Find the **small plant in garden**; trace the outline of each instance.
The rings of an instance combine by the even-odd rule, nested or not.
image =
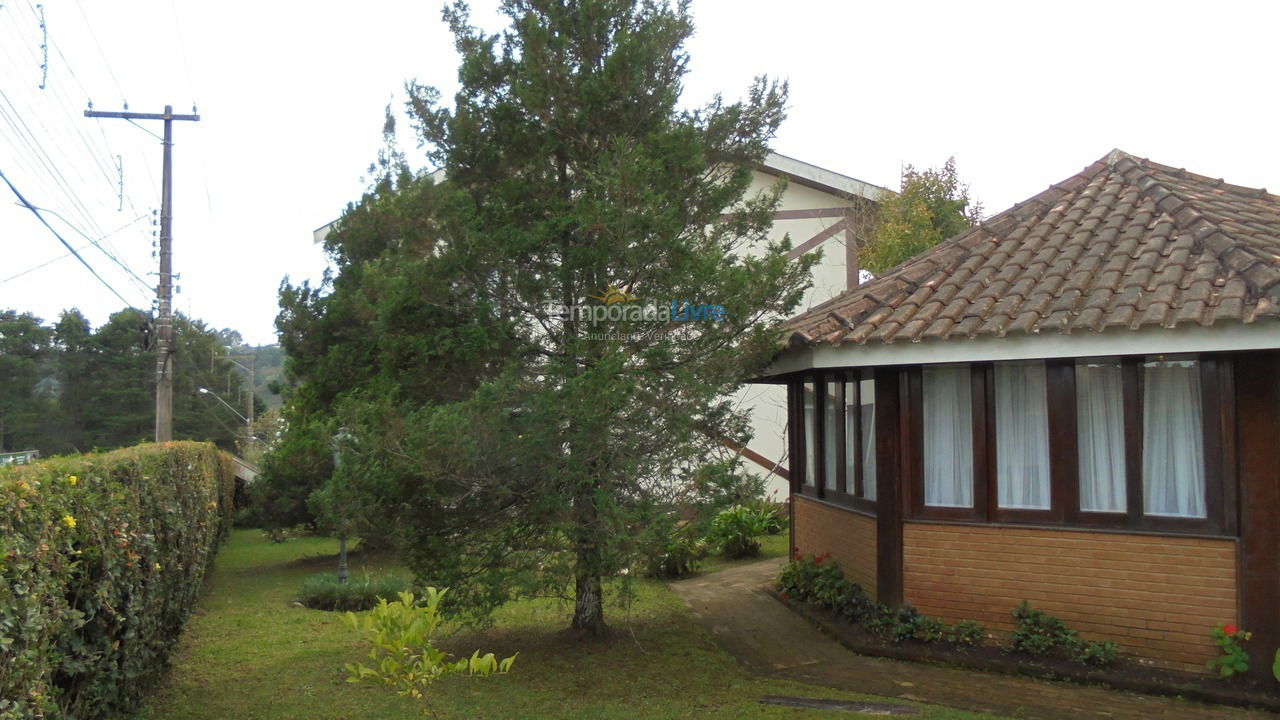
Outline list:
[[[410,592],[401,592],[396,603],[383,599],[364,617],[347,612],[347,622],[355,629],[362,632],[371,646],[368,655],[375,667],[367,667],[361,663],[347,664],[348,682],[370,682],[395,688],[399,695],[411,697],[424,703],[424,715],[433,715],[426,690],[437,680],[450,675],[478,677],[509,673],[517,655],[499,661],[492,652],[481,655],[478,649],[471,657],[453,661],[449,660],[447,654],[432,645],[434,635],[443,621],[439,611],[439,604],[446,591],[428,587],[424,598],[420,601]]]
[[[1013,633],[1011,645],[1014,650],[1035,656],[1044,656],[1055,648],[1065,646],[1076,636],[1075,631],[1070,629],[1059,619],[1040,610],[1032,608],[1025,599],[1013,611],[1016,627]]]
[[[1118,659],[1119,647],[1116,643],[1109,641],[1100,642],[1073,638],[1068,644],[1068,652],[1071,659],[1078,663],[1100,667],[1110,665]]]
[[[686,576],[696,572],[707,552],[707,542],[703,539],[695,536],[687,525],[671,533],[664,547],[649,559],[647,569],[649,576],[663,578],[677,578]]]
[[[410,587],[408,579],[396,576],[373,577],[368,575],[358,578],[352,577],[347,583],[340,583],[332,572],[309,576],[303,583],[298,593],[298,602],[309,608],[331,611],[359,611],[371,609],[383,598],[393,598]]]
[[[975,647],[981,644],[984,634],[984,629],[979,623],[969,620],[963,620],[949,627],[946,632],[946,642],[955,645]]]
[[[1209,668],[1218,672],[1221,677],[1226,678],[1245,672],[1249,669],[1249,656],[1240,643],[1250,640],[1253,635],[1249,632],[1242,631],[1234,624],[1220,625],[1210,632],[1215,643],[1223,653],[1221,657],[1211,659],[1208,663]]]
[[[733,559],[759,556],[762,537],[769,533],[770,524],[776,521],[776,514],[771,508],[736,505],[717,514],[712,520],[709,535],[710,539],[719,546],[726,556]]]

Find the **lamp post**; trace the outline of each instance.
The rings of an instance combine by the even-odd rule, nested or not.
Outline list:
[[[245,425],[245,449],[247,450],[249,443],[255,439],[252,430],[252,420],[239,412],[236,408],[218,395],[205,387],[199,387],[197,390],[198,394],[210,396],[232,411]]]
[[[342,427],[333,437],[332,442],[334,471],[335,475],[339,472],[342,466],[342,454],[354,437],[346,427]],[[348,580],[347,547],[347,528],[345,522],[339,522],[338,532],[340,545],[339,550],[339,563],[337,577],[339,584],[345,584]]]

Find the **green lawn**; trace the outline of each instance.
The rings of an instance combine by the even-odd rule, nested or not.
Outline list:
[[[643,581],[628,612],[616,608],[609,619],[614,631],[609,639],[585,641],[564,632],[571,609],[555,601],[516,602],[500,611],[495,627],[482,633],[455,633],[443,643],[453,650],[493,650],[500,655],[521,652],[511,675],[485,679],[450,678],[432,689],[441,718],[847,718],[851,714],[758,705],[758,697],[771,694],[854,699],[858,696],[795,683],[752,676],[718,648],[663,583]],[[335,540],[308,537],[271,545],[258,531],[237,530],[219,555],[207,593],[175,652],[173,669],[137,720],[368,719],[418,717],[416,706],[387,689],[346,683],[342,664],[362,659],[362,644],[337,615],[292,606],[293,594],[307,575],[334,567]],[[353,558],[352,573],[396,569],[385,558]],[[929,707],[918,718],[953,720],[990,717]]]
[[[789,554],[789,533],[784,530],[781,534],[765,536],[761,542],[761,551],[759,557],[735,560],[731,560],[718,553],[711,555],[703,560],[700,567],[699,574],[709,573],[732,566],[755,562],[761,559],[778,558],[786,558]]]

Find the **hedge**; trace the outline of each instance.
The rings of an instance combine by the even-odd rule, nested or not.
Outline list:
[[[105,454],[53,458],[28,466],[0,469],[0,718],[37,718],[87,720],[121,717],[131,712],[166,665],[169,654],[195,602],[218,545],[228,532],[233,511],[234,479],[228,457],[209,444],[183,442],[138,446]]]

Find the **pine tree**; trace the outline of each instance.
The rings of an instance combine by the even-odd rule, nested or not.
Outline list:
[[[341,496],[346,513],[363,498],[369,525],[396,527],[419,577],[450,587],[453,600],[480,614],[515,594],[569,593],[574,601],[573,627],[593,634],[605,629],[603,580],[634,565],[644,527],[667,508],[670,491],[716,454],[722,437],[744,439],[747,422],[724,398],[770,359],[780,339],[766,319],[785,317],[800,299],[812,260],[787,261],[788,243],[764,243],[781,188],[745,198],[752,174],[783,117],[786,87],[760,78],[741,103],[715,99],[697,110],[680,109],[680,83],[689,59],[682,48],[693,29],[686,4],[632,0],[509,0],[501,5],[512,26],[496,37],[472,27],[462,3],[445,10],[461,57],[459,90],[448,108],[433,88],[410,83],[410,118],[445,182],[411,174],[388,152],[382,180],[340,221],[328,244],[338,270],[329,288],[283,287],[280,327],[297,385],[291,409],[297,456],[324,465],[319,443],[342,427],[356,436],[331,481],[354,485],[354,492],[313,491],[312,499]],[[621,309],[607,320],[590,314],[616,306]]]

